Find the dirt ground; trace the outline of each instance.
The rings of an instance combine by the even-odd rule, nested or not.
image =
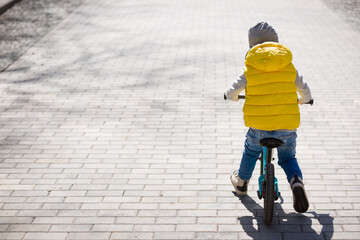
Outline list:
[[[360,31],[360,0],[322,0],[326,5],[349,23],[355,30]]]
[[[82,0],[22,0],[9,9],[0,16],[0,72],[4,70],[23,54],[31,46],[40,38],[44,35],[76,8],[81,4]]]

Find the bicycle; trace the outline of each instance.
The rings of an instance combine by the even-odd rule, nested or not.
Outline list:
[[[275,172],[274,165],[271,163],[273,159],[273,149],[279,147],[283,144],[282,140],[275,138],[261,138],[259,144],[264,148],[259,158],[261,162],[260,169],[260,175],[258,179],[259,191],[258,189],[257,193],[259,200],[264,199],[264,221],[266,225],[271,224],[273,218],[274,208],[274,201],[278,200],[280,196],[278,185],[278,181],[275,176]],[[239,94],[238,99],[245,99],[245,96]],[[307,104],[313,105],[314,100],[310,100]],[[224,95],[224,100],[227,100],[225,93]]]

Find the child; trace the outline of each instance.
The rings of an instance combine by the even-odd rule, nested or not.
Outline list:
[[[262,147],[259,143],[259,139],[271,137],[281,139],[284,144],[278,148],[278,163],[283,169],[286,174],[293,193],[294,210],[301,213],[308,211],[309,204],[302,179],[302,173],[295,157],[296,139],[297,136],[296,131],[300,124],[300,116],[298,103],[302,104],[308,102],[312,99],[309,87],[303,81],[302,77],[297,71],[291,62],[292,60],[292,55],[290,50],[282,44],[278,43],[278,35],[272,26],[265,22],[261,22],[249,29],[249,43],[250,49],[246,55],[244,73],[233,83],[231,88],[225,93],[228,100],[237,101],[239,93],[245,90],[246,100],[243,108],[245,125],[249,128],[246,137],[244,150],[239,170],[235,170],[230,177],[232,183],[238,195],[246,195],[249,182],[259,156],[262,151]],[[301,97],[298,102],[297,96],[297,91]]]

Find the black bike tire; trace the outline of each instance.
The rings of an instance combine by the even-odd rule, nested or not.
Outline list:
[[[275,178],[274,165],[271,163],[267,163],[265,167],[265,186],[264,207],[264,221],[267,225],[271,224],[273,218],[274,208],[274,201],[275,195],[274,197],[275,189]]]

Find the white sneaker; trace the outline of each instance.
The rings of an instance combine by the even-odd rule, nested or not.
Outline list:
[[[232,174],[230,175],[230,179],[234,187],[237,194],[241,196],[247,195],[247,189],[249,182],[250,181],[245,181],[239,178],[237,170],[234,170]]]

